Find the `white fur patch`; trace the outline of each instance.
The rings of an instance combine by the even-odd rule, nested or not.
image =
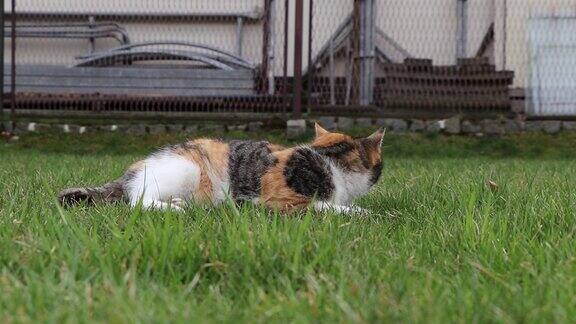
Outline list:
[[[143,205],[145,208],[163,207],[163,203],[170,202],[176,198],[190,200],[197,189],[199,185],[201,172],[199,166],[195,163],[171,152],[162,152],[148,158],[144,162],[144,168],[136,173],[136,175],[127,183],[127,190],[131,206],[135,206],[142,197]]]
[[[354,199],[359,197],[368,193],[371,187],[370,182],[370,174],[366,174],[344,171],[332,162],[328,161],[332,172],[332,178],[335,188],[334,193],[332,197],[331,202],[338,205],[350,205]]]

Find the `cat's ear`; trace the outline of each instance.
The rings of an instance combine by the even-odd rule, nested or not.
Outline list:
[[[316,138],[317,138],[323,135],[328,134],[329,134],[329,131],[326,130],[317,123],[315,123],[315,133]]]
[[[379,150],[381,149],[383,142],[384,136],[385,138],[386,129],[382,128],[381,128],[367,138],[369,139],[369,140],[376,145]]]

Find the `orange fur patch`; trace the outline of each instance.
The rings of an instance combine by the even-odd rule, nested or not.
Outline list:
[[[214,186],[212,178],[216,177],[223,181],[228,165],[228,158],[229,148],[227,144],[216,140],[206,139],[198,139],[187,143],[190,148],[179,148],[176,153],[197,164],[200,169],[200,178],[199,185],[194,195],[195,202],[211,202],[214,198]]]
[[[268,144],[268,148],[269,148],[271,152],[276,152],[281,151],[285,149],[285,147],[275,144],[270,144],[272,143]]]
[[[347,135],[336,133],[327,133],[316,138],[312,145],[313,147],[320,148],[328,147],[336,145],[340,143],[348,143],[355,148],[345,155],[339,161],[342,165],[353,171],[360,172],[364,170],[364,168],[357,145],[351,137]]]
[[[284,175],[284,170],[286,165],[294,150],[295,149],[289,149],[274,153],[274,156],[278,159],[278,163],[266,172],[262,179],[261,202],[270,208],[277,209],[284,211],[288,211],[299,208],[303,208],[309,204],[311,200],[309,198],[299,194],[292,190],[287,184]]]
[[[353,140],[351,137],[343,134],[335,133],[327,133],[329,134],[322,135],[318,137],[313,141],[312,146],[317,147],[328,147],[343,142],[352,142]]]

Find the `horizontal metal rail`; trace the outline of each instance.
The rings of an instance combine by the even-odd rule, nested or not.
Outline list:
[[[225,20],[233,20],[235,23],[237,18],[242,18],[248,21],[260,21],[263,17],[263,12],[257,10],[250,12],[216,12],[194,13],[171,12],[163,13],[150,13],[128,12],[109,12],[101,11],[85,12],[63,11],[54,12],[48,11],[33,11],[19,10],[16,14],[16,19],[45,19],[64,18],[82,20],[87,20],[91,17],[97,19],[125,20],[160,20],[164,21],[169,20],[210,20],[218,19]],[[13,15],[11,12],[6,12],[6,19],[11,20]]]

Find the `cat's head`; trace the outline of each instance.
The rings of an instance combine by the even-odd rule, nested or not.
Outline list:
[[[368,176],[371,187],[378,182],[382,172],[382,145],[385,133],[382,128],[366,138],[353,138],[345,134],[329,132],[316,123],[315,127],[316,135],[314,140],[311,145],[314,150],[323,155],[328,157],[344,170],[347,171]]]

